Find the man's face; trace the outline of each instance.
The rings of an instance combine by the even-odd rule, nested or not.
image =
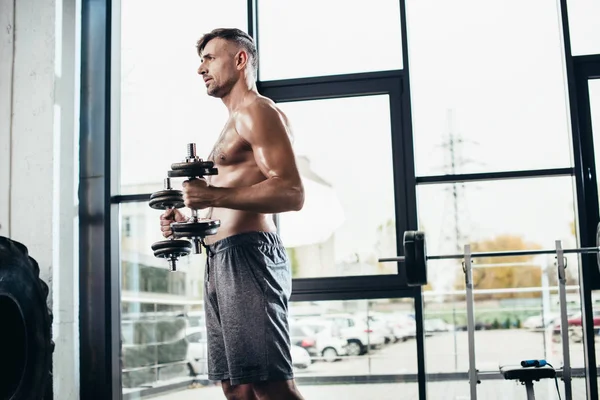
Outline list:
[[[236,68],[235,57],[237,52],[234,45],[223,39],[219,38],[215,38],[207,43],[201,54],[201,63],[198,69],[198,73],[202,76],[207,89],[207,94],[216,97],[221,98],[228,94],[233,86],[239,78],[239,72]]]

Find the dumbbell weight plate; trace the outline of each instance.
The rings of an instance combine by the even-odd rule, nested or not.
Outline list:
[[[203,238],[203,237],[216,234],[219,226],[220,226],[220,220],[201,220],[197,222],[180,222],[171,224],[171,229],[173,233],[173,237],[178,238],[189,237],[198,237]]]
[[[192,245],[189,241],[185,240],[178,240],[174,239],[172,240],[166,240],[153,243],[151,247],[154,252],[155,257],[162,258],[181,257],[186,256],[190,254],[192,250]]]
[[[425,234],[419,231],[405,231],[403,241],[405,260],[405,264],[407,283],[410,286],[419,286],[427,284],[427,266]]]
[[[214,162],[210,161],[197,161],[193,162],[185,162],[175,163],[171,164],[171,169],[174,170],[178,170],[192,168],[205,168],[209,169],[213,167],[214,167]]]
[[[165,209],[173,207],[174,208],[180,208],[184,207],[184,204],[182,192],[178,190],[164,190],[151,194],[149,206],[154,209]]]
[[[192,167],[187,167],[189,168],[173,170],[167,172],[168,176],[172,178],[175,177],[200,177],[210,175],[218,175],[218,168]]]
[[[166,190],[162,190],[152,193],[149,199],[153,199],[157,197],[169,196],[178,197],[182,197],[182,192],[181,190],[171,189],[164,189]]]

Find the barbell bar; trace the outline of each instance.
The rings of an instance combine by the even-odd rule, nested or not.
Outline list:
[[[403,242],[404,256],[399,256],[379,258],[378,262],[402,262],[406,264],[406,270],[407,284],[410,286],[419,286],[427,284],[427,261],[434,260],[462,259],[466,256],[463,254],[427,255],[426,246],[425,233],[421,231],[406,231],[403,236]],[[557,249],[534,249],[530,250],[497,251],[483,252],[475,252],[470,254],[470,258],[497,257],[543,255],[556,254]],[[600,266],[600,222],[597,227],[596,243],[597,247],[574,248],[561,250],[565,254],[597,254],[597,259]]]

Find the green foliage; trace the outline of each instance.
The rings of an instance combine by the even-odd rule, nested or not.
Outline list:
[[[295,248],[286,248],[286,249],[291,266],[292,276],[293,278],[297,277],[297,276],[299,269],[299,263],[297,255],[297,252]]]

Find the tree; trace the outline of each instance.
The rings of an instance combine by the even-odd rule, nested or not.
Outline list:
[[[541,266],[529,266],[532,262],[534,256],[511,256],[507,257],[485,257],[473,259],[473,289],[491,289],[537,287],[541,286]],[[471,244],[471,252],[484,252],[538,249],[542,247],[534,243],[528,243],[522,237],[510,235],[501,235],[491,239]],[[491,299],[525,297],[539,297],[541,293],[534,292],[530,293],[503,293],[477,296],[481,299]],[[455,283],[455,289],[464,289],[465,281],[464,274],[461,269]],[[489,265],[498,263],[498,267],[477,268],[477,265]]]
[[[297,257],[296,249],[290,247],[286,249],[291,266],[292,277],[294,278],[298,276],[299,268],[298,255]]]

